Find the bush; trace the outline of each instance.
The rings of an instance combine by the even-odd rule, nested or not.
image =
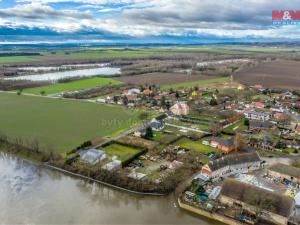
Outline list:
[[[245,119],[244,121],[244,125],[248,127],[249,127],[249,119]]]
[[[145,149],[136,154],[126,160],[122,162],[122,167],[125,167],[140,156],[144,154],[144,152],[145,154],[147,150]]]
[[[89,140],[85,142],[76,148],[78,150],[84,148],[86,148],[92,145],[92,142]]]

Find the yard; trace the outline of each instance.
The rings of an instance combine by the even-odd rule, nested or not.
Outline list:
[[[113,156],[117,156],[119,160],[120,160],[123,162],[129,159],[135,155],[139,153],[140,153],[140,149],[124,145],[118,144],[119,143],[115,143],[111,144],[102,148],[106,153],[112,157]]]
[[[234,131],[232,132],[239,131],[243,131],[248,129],[248,127],[243,123],[245,123],[245,119],[242,119],[225,128],[224,131],[232,131],[230,132]]]
[[[153,131],[154,135],[152,139],[154,140],[152,141],[156,141],[164,144],[167,144],[176,138],[178,136],[174,133],[165,133],[161,131]]]
[[[212,146],[207,146],[202,144],[201,140],[195,141],[193,141],[187,138],[181,138],[181,139],[174,143],[174,145],[177,145],[183,148],[189,149],[193,151],[200,152],[204,154],[207,154],[211,152],[215,152],[217,151],[216,148],[210,147]]]
[[[39,95],[42,93],[45,95],[47,95],[64,92],[68,91],[72,91],[91,88],[104,86],[109,84],[116,85],[122,84],[122,82],[109,78],[101,78],[95,77],[97,78],[91,78],[75,81],[64,83],[58,83],[41,87],[25,89],[24,92],[27,93]]]
[[[10,137],[19,137],[27,141],[38,140],[42,148],[51,149],[59,153],[64,153],[71,150],[84,142],[95,138],[114,134],[116,135],[121,131],[126,129],[139,123],[138,115],[138,111],[127,111],[119,106],[115,106],[101,105],[87,102],[47,98],[36,96],[29,96],[4,93],[0,93],[0,133],[5,134]]]

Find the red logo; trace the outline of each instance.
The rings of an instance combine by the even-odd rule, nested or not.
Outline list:
[[[273,10],[272,13],[272,20],[288,21],[291,20],[300,20],[300,10]]]

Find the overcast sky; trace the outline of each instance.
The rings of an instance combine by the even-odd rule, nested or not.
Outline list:
[[[32,35],[39,36],[53,36],[66,35],[72,39],[81,34],[87,39],[100,41],[116,40],[121,37],[142,39],[146,37],[156,37],[157,39],[169,36],[184,40],[188,38],[203,40],[212,37],[217,40],[232,39],[238,40],[245,39],[288,39],[293,40],[300,39],[300,25],[280,26],[272,26],[271,14],[273,9],[283,10],[288,9],[293,10],[300,9],[300,0],[294,0],[171,0],[0,0],[0,40],[10,41],[8,34],[13,35],[14,40],[21,36],[24,41]]]

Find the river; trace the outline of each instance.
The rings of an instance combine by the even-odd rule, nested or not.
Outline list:
[[[101,185],[63,174],[59,172],[44,168],[6,154],[0,154],[0,224],[91,224],[196,224],[201,225],[218,224],[217,222],[198,217],[178,208],[175,203],[173,195],[163,197],[143,196],[139,196],[114,190]]]

